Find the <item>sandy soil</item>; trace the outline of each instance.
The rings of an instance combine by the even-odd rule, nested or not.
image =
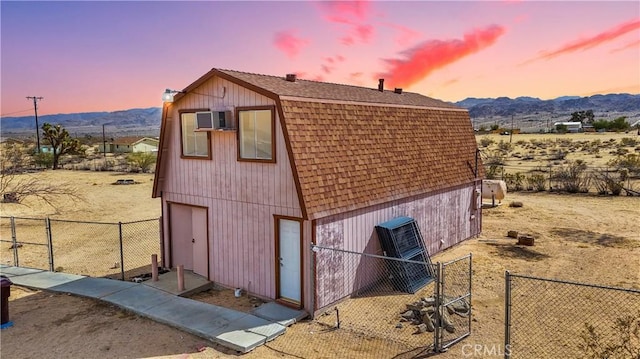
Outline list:
[[[581,194],[575,195],[540,193],[514,193],[508,195],[501,206],[484,210],[483,235],[431,257],[433,262],[450,260],[469,253],[473,253],[473,326],[471,336],[438,357],[445,358],[461,358],[464,344],[502,345],[504,330],[504,272],[509,270],[515,273],[640,289],[640,237],[638,233],[640,213],[640,199],[636,197],[611,197]],[[239,355],[199,338],[89,299],[45,292],[32,291],[13,286],[10,301],[10,316],[15,326],[0,333],[0,355],[4,358],[133,358],[159,357],[186,358],[224,358]],[[61,171],[40,173],[49,180],[73,183],[87,200],[80,203],[62,203],[58,211],[34,202],[28,207],[11,204],[0,204],[2,215],[26,216],[33,217],[48,215],[69,219],[113,221],[159,217],[159,200],[150,198],[153,175]],[[251,358],[407,358],[422,354],[418,350],[409,352],[384,338],[354,333],[346,329],[337,329],[324,325],[319,321],[304,321],[289,328],[286,334],[242,357]],[[248,311],[259,302],[246,297],[235,298],[230,290],[215,289],[197,295],[195,299]],[[505,234],[511,229],[533,234],[537,239],[534,247],[517,246]],[[112,182],[121,178],[133,178],[141,184],[130,186],[112,186]],[[524,202],[522,208],[508,207],[511,200]],[[105,212],[106,204],[114,210]]]

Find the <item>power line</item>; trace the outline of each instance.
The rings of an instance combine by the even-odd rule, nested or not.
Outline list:
[[[2,114],[0,114],[0,117],[4,117],[15,114],[24,112],[29,111],[32,109],[30,108],[26,109],[13,112]]]
[[[35,116],[36,131],[37,143],[37,152],[40,153],[40,144],[39,129],[37,111],[37,101],[40,100],[44,99],[44,97],[30,96],[25,97],[30,100],[31,99],[33,100]]]

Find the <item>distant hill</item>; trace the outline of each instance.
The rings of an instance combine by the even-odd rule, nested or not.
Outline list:
[[[533,130],[547,126],[554,121],[565,121],[571,118],[571,113],[576,111],[593,110],[597,119],[604,118],[612,119],[625,115],[628,122],[633,123],[640,120],[640,95],[624,94],[609,94],[607,95],[594,95],[589,97],[563,96],[549,101],[531,97],[519,97],[512,99],[507,97],[489,98],[467,98],[454,104],[469,110],[473,124],[477,127],[484,124],[510,125],[513,115],[517,128],[529,128]],[[107,127],[107,131],[112,135],[118,132],[123,134],[158,135],[160,127],[161,107],[134,109],[110,112],[97,112],[62,114],[39,116],[39,125],[45,123],[60,124],[73,133],[101,133],[103,124]],[[14,134],[30,134],[34,129],[34,115],[21,117],[4,117],[0,119],[0,128],[3,137]]]
[[[610,94],[606,95],[596,95],[588,97],[565,96],[550,100],[542,100],[537,98],[527,97],[520,97],[513,99],[507,97],[491,98],[468,98],[454,104],[462,107],[467,108],[472,118],[479,118],[495,116],[528,115],[538,112],[559,113],[570,113],[572,112],[591,109],[595,112],[627,112],[640,111],[640,95],[622,94]]]
[[[108,126],[110,133],[115,131],[122,132],[142,131],[146,130],[159,133],[161,117],[161,108],[155,108],[137,109],[133,109],[110,112],[93,112],[64,114],[46,115],[38,116],[38,121],[40,126],[45,122],[53,124],[60,124],[71,132],[90,133],[102,131],[102,125]],[[3,134],[10,133],[18,133],[30,131],[35,129],[35,120],[33,114],[32,116],[14,117],[4,117],[0,119],[0,127]]]

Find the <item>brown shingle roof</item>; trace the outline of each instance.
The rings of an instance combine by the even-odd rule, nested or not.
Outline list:
[[[475,152],[477,148],[475,139],[467,111],[388,107],[368,105],[311,102],[283,100],[281,104],[307,214],[312,219],[444,189],[474,181]]]
[[[447,108],[459,108],[452,104],[415,93],[405,92],[398,94],[388,90],[382,92],[377,90],[377,83],[375,88],[371,88],[298,79],[294,82],[286,81],[285,76],[274,76],[219,69],[213,69],[185,89],[184,92],[188,92],[213,76],[217,75],[235,82],[239,80],[241,85],[248,85],[266,91],[275,96],[285,97],[299,97],[313,99],[333,100],[349,102],[359,102],[408,106],[440,107]]]

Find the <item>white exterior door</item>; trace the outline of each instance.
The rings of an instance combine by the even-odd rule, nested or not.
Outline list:
[[[301,303],[301,256],[300,245],[301,239],[300,226],[300,222],[286,219],[278,219],[278,226],[279,231],[278,235],[279,255],[278,261],[279,269],[279,298],[298,303]]]

